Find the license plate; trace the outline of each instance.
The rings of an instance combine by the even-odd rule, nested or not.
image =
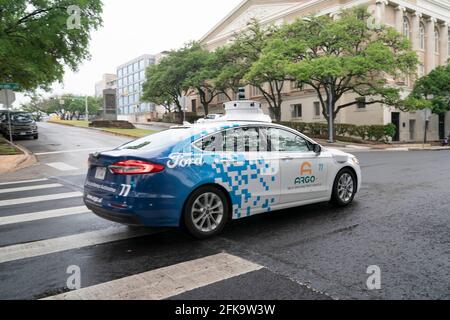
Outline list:
[[[26,135],[26,132],[20,132],[20,135]]]
[[[96,169],[95,178],[99,180],[104,180],[106,175],[106,168],[104,167],[97,167]]]

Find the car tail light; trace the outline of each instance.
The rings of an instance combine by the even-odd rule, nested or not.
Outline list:
[[[120,161],[115,163],[109,167],[110,171],[115,174],[133,175],[136,174],[146,174],[157,173],[162,171],[166,168],[162,165],[143,161],[135,160],[126,160],[124,161]]]

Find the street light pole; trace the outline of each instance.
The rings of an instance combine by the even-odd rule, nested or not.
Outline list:
[[[85,99],[85,107],[86,119],[89,123],[89,117],[88,102],[88,96],[86,96]]]
[[[5,101],[8,112],[8,119],[9,135],[10,141],[12,144],[13,140],[12,130],[11,121],[11,114],[9,100],[8,91],[6,90],[4,90],[5,94]]]
[[[329,143],[334,143],[334,127],[333,123],[334,117],[333,118],[334,113],[333,106],[333,93],[332,91],[331,80],[329,85],[328,92],[328,107],[329,125],[329,129],[328,127],[329,133]]]

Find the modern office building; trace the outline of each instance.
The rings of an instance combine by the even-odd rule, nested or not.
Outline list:
[[[271,24],[278,25],[292,22],[299,18],[312,14],[329,15],[338,20],[341,10],[359,5],[367,5],[378,22],[392,27],[406,36],[412,42],[412,47],[418,54],[420,62],[417,72],[419,77],[428,74],[437,66],[446,64],[449,58],[450,44],[449,32],[450,14],[450,1],[446,0],[288,0],[246,0],[239,5],[200,40],[207,49],[213,50],[232,41],[234,34],[245,31],[251,19],[256,18],[263,25]],[[394,140],[407,142],[422,141],[424,134],[425,111],[406,112],[381,104],[368,106],[358,105],[341,110],[336,120],[339,123],[346,123],[360,125],[383,125],[391,123],[396,125],[398,133]],[[296,83],[286,83],[284,91],[284,102],[282,106],[282,121],[317,122],[326,122],[321,112],[316,92],[305,87],[300,89]],[[434,141],[450,134],[450,112],[446,115],[432,115],[430,123],[428,137]],[[414,84],[414,79],[391,79],[390,85],[401,87],[405,95],[409,94]],[[261,101],[267,110],[267,105],[258,89],[249,86],[245,89],[247,98]],[[202,112],[198,97],[192,96],[189,103],[190,109]],[[220,113],[224,97],[218,96],[210,113]],[[347,94],[342,98],[347,102],[354,101],[356,95]]]
[[[145,82],[146,76],[145,72],[147,67],[155,63],[155,56],[148,54],[144,54],[117,67],[117,95],[118,119],[133,122],[144,122],[150,119],[155,111],[155,107],[154,104],[143,102],[141,100],[143,83]]]

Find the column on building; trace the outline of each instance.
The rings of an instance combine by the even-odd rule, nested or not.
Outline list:
[[[403,33],[403,29],[404,15],[406,10],[405,7],[401,6],[399,6],[396,8],[395,15],[395,25],[397,32],[402,33]]]
[[[377,0],[376,3],[376,15],[377,23],[380,23],[384,21],[386,14],[386,7],[389,3],[389,1],[387,0]]]
[[[411,26],[412,34],[411,40],[412,44],[412,49],[416,51],[420,50],[420,23],[422,16],[422,14],[418,12],[415,12],[412,16]]]
[[[436,56],[435,51],[436,53],[435,42],[435,29],[436,19],[432,17],[431,17],[427,19],[426,34],[426,43],[426,74],[430,73],[435,67],[436,65]]]
[[[450,53],[448,52],[449,48],[449,28],[448,23],[444,22],[445,23],[440,24],[439,32],[440,36],[440,63],[441,65],[445,65],[449,59],[449,55]]]

